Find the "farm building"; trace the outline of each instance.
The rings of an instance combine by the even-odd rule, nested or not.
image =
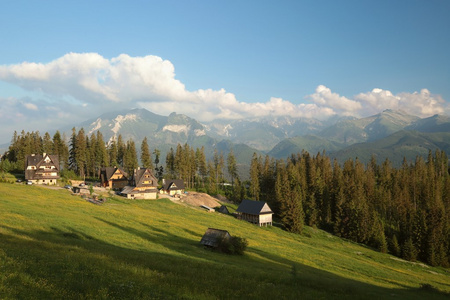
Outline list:
[[[205,246],[213,248],[217,248],[220,244],[222,240],[226,240],[231,238],[231,236],[228,232],[228,231],[217,229],[212,228],[208,228],[204,235],[203,236],[200,242],[202,244]]]
[[[261,201],[243,200],[239,206],[236,211],[238,219],[243,220],[262,226],[272,225],[272,217],[273,213],[272,211],[266,202]]]
[[[28,155],[26,158],[25,177],[26,180],[34,184],[56,185],[59,178],[59,163],[58,156],[54,155],[49,155],[43,152],[43,155],[37,154]]]

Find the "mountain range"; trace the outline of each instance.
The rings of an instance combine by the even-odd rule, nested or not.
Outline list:
[[[103,114],[97,118],[79,124],[76,129],[83,127],[88,135],[100,130],[107,142],[121,134],[124,140],[133,139],[138,147],[143,139],[147,137],[150,147],[161,149],[162,159],[171,147],[175,148],[178,143],[186,143],[195,148],[205,147],[205,153],[208,159],[212,157],[214,149],[223,152],[225,157],[232,148],[240,166],[248,166],[250,159],[254,152],[276,158],[284,158],[304,150],[314,155],[323,151],[342,162],[347,159],[356,157],[363,162],[367,162],[373,154],[380,163],[388,158],[397,166],[401,164],[404,157],[412,162],[417,155],[427,156],[429,150],[438,150],[450,151],[450,117],[441,115],[424,118],[413,116],[401,111],[386,110],[378,114],[364,118],[338,118],[324,122],[314,119],[285,117],[244,120],[216,120],[209,122],[201,122],[182,114],[172,113],[168,116],[161,116],[144,109],[135,109],[127,111]],[[66,135],[70,137],[70,130],[66,129]]]
[[[450,116],[436,115],[426,118],[414,116],[401,111],[387,110],[367,118],[338,117],[324,121],[306,118],[281,117],[237,120],[216,120],[209,122],[200,122],[183,114],[172,113],[166,116],[156,114],[144,109],[132,109],[132,110],[106,113],[77,125],[59,129],[68,139],[74,126],[77,131],[83,127],[88,136],[99,130],[107,142],[121,135],[124,141],[133,139],[139,152],[141,141],[147,137],[151,149],[158,148],[161,152],[162,162],[171,147],[175,149],[177,145],[187,143],[194,148],[204,147],[207,159],[211,159],[215,148],[226,157],[232,148],[236,157],[240,174],[247,175],[250,161],[253,154],[268,155],[276,159],[288,157],[292,154],[307,151],[313,155],[325,151],[328,156],[335,158],[341,163],[348,159],[358,159],[366,164],[374,154],[379,164],[387,158],[396,166],[400,166],[404,158],[413,163],[417,155],[427,157],[428,151],[443,150],[450,154]],[[7,150],[8,145],[3,145],[2,153]]]

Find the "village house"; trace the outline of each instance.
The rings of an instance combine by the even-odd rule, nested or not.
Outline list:
[[[158,190],[157,188],[158,182],[156,178],[153,174],[151,169],[145,168],[139,168],[135,169],[129,186],[124,187],[121,193],[129,199],[156,199]]]
[[[108,188],[113,189],[122,189],[126,186],[128,185],[128,175],[122,168],[112,167],[103,167],[105,168],[101,168],[100,173],[101,185]]]
[[[43,155],[37,154],[31,154],[26,157],[25,176],[25,180],[35,184],[56,185],[59,178],[59,161],[57,155],[49,155],[43,152]]]
[[[272,211],[266,202],[261,201],[243,200],[239,206],[236,211],[237,217],[238,219],[247,221],[254,224],[258,224],[258,226],[263,226],[272,225],[272,217],[273,213]]]
[[[212,228],[208,228],[201,240],[200,243],[206,247],[213,248],[217,248],[223,240],[228,240],[232,237],[231,236],[228,232],[228,231],[217,229]]]
[[[163,179],[163,185],[161,189],[160,188],[160,193],[172,196],[176,195],[180,195],[184,193],[185,189],[184,180],[174,179],[167,180],[169,179]]]

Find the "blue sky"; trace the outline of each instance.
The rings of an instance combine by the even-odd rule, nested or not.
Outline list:
[[[399,109],[424,117],[437,113],[449,115],[450,83],[450,1],[422,1],[406,0],[384,1],[209,1],[0,1],[0,117],[0,143],[9,141],[14,130],[38,130],[42,132],[95,117],[108,110],[143,107],[163,115],[176,111],[204,121],[219,118],[241,118],[284,115],[323,118],[336,114],[362,116],[374,114],[388,108]]]

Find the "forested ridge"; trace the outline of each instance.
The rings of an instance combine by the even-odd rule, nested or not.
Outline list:
[[[301,233],[304,225],[320,228],[339,236],[409,260],[421,260],[431,265],[449,267],[450,249],[450,180],[447,154],[441,151],[430,152],[426,160],[418,156],[414,162],[403,161],[401,168],[393,168],[390,161],[377,162],[374,156],[366,166],[357,159],[345,161],[342,165],[321,153],[313,156],[306,152],[299,153],[288,158],[276,160],[267,156],[253,155],[248,182],[241,182],[236,170],[236,161],[232,151],[225,159],[222,153],[214,152],[213,160],[205,160],[204,149],[194,149],[185,143],[168,152],[165,161],[165,168],[160,164],[159,149],[151,150],[145,138],[139,150],[141,166],[152,168],[159,178],[182,178],[188,187],[214,194],[222,191],[224,182],[232,183],[226,192],[228,197],[238,203],[245,197],[268,202],[280,220],[285,229],[292,232]],[[138,158],[136,146],[132,140],[124,142],[120,136],[106,145],[100,132],[87,136],[82,128],[77,132],[73,129],[68,146],[58,131],[52,138],[47,132],[42,138],[38,132],[14,134],[11,145],[0,162],[0,170],[8,172],[14,170],[23,171],[26,155],[33,153],[46,153],[57,155],[62,169],[80,176],[96,177],[100,168],[106,166],[121,166],[129,172],[138,166]]]

